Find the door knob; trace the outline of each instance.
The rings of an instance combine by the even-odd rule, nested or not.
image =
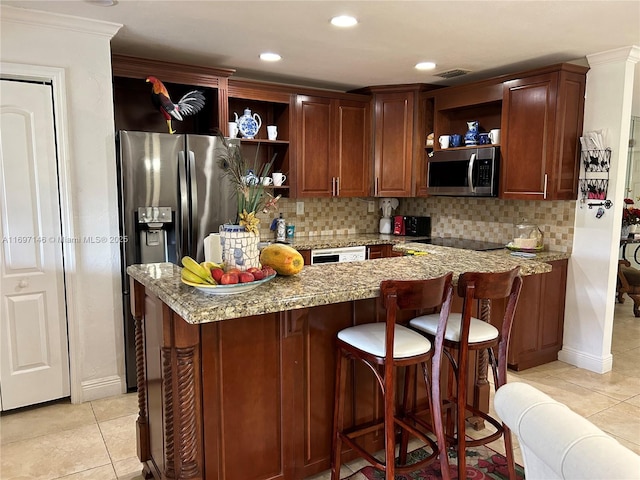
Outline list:
[[[19,281],[18,284],[18,288],[24,288],[28,287],[29,284],[28,281],[23,279],[24,280]]]

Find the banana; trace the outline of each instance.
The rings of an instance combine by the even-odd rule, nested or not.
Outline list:
[[[218,264],[214,262],[210,261],[206,261],[200,263],[201,266],[209,270],[209,271],[214,268],[223,268],[223,264]]]
[[[208,285],[204,280],[194,273],[186,268],[182,268],[181,275],[182,279],[188,282],[192,283]]]
[[[188,256],[182,257],[182,263],[185,268],[193,273],[202,279],[204,283],[215,285],[216,283],[212,277],[210,271],[199,264],[195,260]]]

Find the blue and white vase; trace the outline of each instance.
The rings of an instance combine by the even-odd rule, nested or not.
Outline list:
[[[258,234],[246,231],[244,226],[229,224],[220,225],[220,239],[222,250],[222,259],[226,269],[235,267],[242,271],[244,271],[252,267],[260,267],[258,246],[259,238]]]
[[[477,121],[467,121],[468,129],[464,137],[465,145],[467,146],[474,145],[478,145],[478,140],[479,134],[478,129],[479,125]]]

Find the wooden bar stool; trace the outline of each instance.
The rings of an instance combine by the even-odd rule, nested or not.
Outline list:
[[[386,322],[357,325],[341,330],[337,335],[338,358],[336,364],[336,373],[332,459],[331,464],[332,480],[339,480],[343,441],[376,468],[386,472],[385,477],[392,480],[396,473],[413,471],[435,460],[439,454],[444,477],[448,480],[448,463],[446,459],[446,446],[440,405],[432,405],[430,393],[428,397],[434,421],[437,445],[423,433],[407,422],[407,393],[404,394],[402,407],[396,412],[395,397],[396,367],[409,367],[405,382],[415,379],[415,372],[419,364],[422,368],[423,377],[427,385],[427,392],[431,392],[427,362],[435,355],[442,355],[442,350],[434,353],[430,341],[420,334],[404,326],[396,324],[397,313],[402,310],[441,310],[436,316],[442,327],[441,332],[443,337],[446,321],[450,310],[453,287],[451,286],[452,272],[434,279],[410,281],[383,281],[380,286],[382,301],[386,311]],[[384,420],[373,425],[358,425],[344,430],[343,417],[348,360],[360,360],[372,370],[381,389],[384,407]],[[406,461],[406,447],[408,436],[405,431],[420,439],[432,448],[433,454],[410,466],[395,466],[396,437],[398,428],[403,432],[400,456],[402,461]],[[385,459],[382,463],[355,441],[359,437],[383,427],[385,438]]]
[[[466,468],[465,451],[467,446],[471,447],[491,442],[502,436],[504,438],[509,478],[515,479],[515,468],[510,430],[497,419],[481,411],[474,406],[467,404],[467,387],[470,351],[477,351],[479,358],[486,353],[493,372],[496,390],[507,382],[507,352],[513,319],[522,283],[518,267],[510,271],[497,273],[466,272],[459,277],[457,288],[458,295],[464,299],[462,313],[450,313],[444,337],[445,350],[444,354],[448,358],[455,376],[455,390],[451,387],[444,402],[444,409],[453,413],[456,420],[454,433],[451,422],[447,422],[447,440],[457,446],[458,479],[466,479]],[[497,431],[478,439],[468,440],[465,435],[466,415],[467,411],[493,425]],[[427,335],[427,338],[436,338],[439,320],[438,316],[430,315],[423,315],[410,320],[409,326]],[[508,299],[500,331],[489,323],[490,301],[499,299]],[[475,300],[480,300],[483,320],[472,317]],[[433,378],[440,379],[440,366],[434,363]],[[439,390],[434,390],[433,403],[441,403]],[[497,346],[497,359],[495,350]]]

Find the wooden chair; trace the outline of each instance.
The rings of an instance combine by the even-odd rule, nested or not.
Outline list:
[[[635,317],[640,317],[640,270],[637,269],[630,266],[630,262],[626,260],[619,260],[618,268],[617,297],[619,303],[624,303],[624,295],[625,293],[633,300],[634,304],[633,310]]]
[[[522,280],[519,275],[519,267],[507,272],[492,273],[467,272],[458,277],[457,294],[464,299],[462,313],[450,313],[444,337],[445,355],[449,360],[455,379],[455,388],[450,388],[444,403],[444,408],[447,412],[446,432],[447,440],[457,448],[458,478],[466,479],[466,465],[465,454],[466,448],[489,443],[502,436],[504,438],[509,478],[515,479],[515,468],[510,430],[498,420],[467,403],[467,388],[470,351],[477,351],[479,356],[487,352],[489,364],[492,368],[496,389],[505,384],[507,379],[507,351],[514,314],[522,284]],[[472,317],[472,311],[477,300],[481,300],[482,308],[489,312],[491,299],[508,299],[500,331],[488,322]],[[467,412],[483,419],[494,427],[496,431],[481,438],[472,440],[465,438]],[[412,319],[409,323],[411,327],[427,335],[428,338],[436,338],[439,319],[433,315],[424,315]],[[433,379],[440,378],[440,366],[434,362]],[[439,391],[434,390],[433,404],[440,404]]]
[[[380,286],[383,305],[386,310],[386,322],[357,325],[341,330],[337,336],[337,352],[332,459],[331,464],[332,480],[339,480],[343,442],[376,468],[385,472],[385,478],[394,479],[396,473],[410,472],[436,460],[439,454],[444,479],[449,479],[449,474],[441,406],[432,404],[430,393],[428,399],[432,415],[437,444],[414,426],[408,418],[410,401],[407,384],[414,379],[418,364],[422,367],[422,374],[427,387],[427,392],[431,392],[428,363],[432,357],[442,356],[442,345],[435,353],[429,340],[415,331],[396,323],[398,312],[402,310],[439,310],[438,316],[442,337],[450,310],[452,295],[452,272],[434,279],[410,281],[383,281]],[[361,361],[371,369],[381,389],[384,408],[384,420],[374,425],[358,425],[345,429],[343,423],[343,416],[348,360]],[[402,432],[400,447],[400,463],[406,462],[406,451],[409,433],[429,445],[433,453],[426,458],[409,466],[403,465],[396,466],[395,455],[398,427]],[[385,447],[385,460],[381,462],[359,444],[356,439],[377,429],[384,429]],[[407,367],[402,407],[397,411],[395,399],[396,385],[396,370],[400,367]]]

